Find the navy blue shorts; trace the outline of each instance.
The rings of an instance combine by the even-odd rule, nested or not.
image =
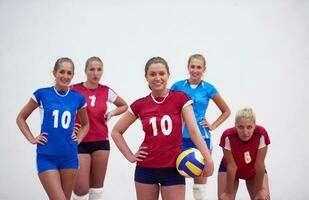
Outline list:
[[[181,185],[185,185],[185,178],[179,174],[176,168],[148,168],[137,166],[136,165],[135,172],[135,182],[137,182],[147,184],[157,184],[162,186]]]
[[[190,138],[183,138],[182,141],[182,150],[185,150],[189,148],[197,148]],[[204,138],[204,140],[209,150],[212,150],[213,149],[213,145],[212,144],[211,139],[208,139]]]
[[[37,154],[37,170],[39,174],[48,170],[52,170],[71,169],[78,169],[79,167],[79,163],[78,156],[58,156],[41,154]]]
[[[101,150],[105,150],[109,151],[110,149],[110,145],[109,140],[106,140],[102,141],[86,142],[81,142],[78,146],[78,153],[81,154],[91,154],[96,151]]]
[[[221,161],[220,164],[218,171],[221,172],[227,172],[227,169],[224,163]],[[265,174],[267,174],[267,170],[265,168]]]

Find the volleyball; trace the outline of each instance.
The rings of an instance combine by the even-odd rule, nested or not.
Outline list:
[[[178,171],[182,176],[190,178],[188,177],[192,177],[191,178],[198,176],[202,173],[205,163],[204,164],[204,159],[199,150],[195,148],[190,148],[181,152],[178,156],[176,160],[176,167]]]

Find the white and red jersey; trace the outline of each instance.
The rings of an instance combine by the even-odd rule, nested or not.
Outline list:
[[[107,109],[107,101],[112,103],[117,99],[117,95],[112,89],[107,86],[99,84],[99,86],[95,89],[89,89],[83,86],[83,83],[77,83],[79,84],[72,85],[71,88],[76,91],[82,94],[85,98],[88,106],[87,111],[89,122],[89,130],[82,142],[99,141],[108,140],[108,128],[106,123],[105,116]],[[76,120],[77,124],[79,121],[78,116],[77,114]]]
[[[255,175],[255,165],[256,157],[258,149],[264,148],[266,146],[270,144],[270,140],[267,131],[261,126],[256,125],[253,135],[249,141],[242,141],[239,137],[237,131],[235,127],[225,130],[221,137],[220,142],[220,146],[227,150],[231,151],[236,164],[238,168],[236,176],[241,179],[246,179],[250,178]],[[228,165],[223,157],[223,162],[226,167]]]
[[[137,163],[138,166],[153,168],[162,168],[175,167],[176,158],[182,147],[182,130],[183,126],[182,113],[183,108],[193,103],[184,92],[170,90],[168,95],[166,97],[154,98],[151,94],[143,98],[137,100],[132,104],[130,106],[130,112],[140,119],[142,124],[145,135],[144,140],[140,146],[147,147],[145,151],[148,153],[147,157],[142,161]]]

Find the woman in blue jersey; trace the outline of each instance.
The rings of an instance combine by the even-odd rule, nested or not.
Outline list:
[[[186,93],[194,101],[193,105],[195,117],[199,128],[202,135],[210,151],[212,150],[211,133],[209,132],[214,130],[222,123],[227,119],[230,114],[230,110],[228,106],[220,95],[215,87],[211,84],[201,79],[206,70],[206,61],[203,55],[199,54],[195,54],[190,56],[188,60],[188,65],[189,79],[182,80],[175,83],[171,88],[173,90],[182,91]],[[196,200],[202,200],[206,199],[206,187],[207,177],[194,177],[193,193]],[[210,100],[212,100],[217,106],[221,112],[217,119],[211,123],[206,115],[206,111]],[[183,150],[195,146],[189,137],[188,132],[186,124],[183,130]]]
[[[86,102],[83,96],[77,92],[69,89],[69,85],[74,75],[74,65],[71,59],[67,58],[59,58],[56,62],[53,70],[53,74],[55,78],[55,85],[51,87],[41,88],[35,91],[29,101],[22,109],[18,115],[16,121],[19,128],[28,141],[32,144],[37,145],[37,169],[40,180],[50,200],[69,200],[71,195],[79,165],[77,150],[77,144],[81,141],[88,131],[88,120],[86,108]],[[42,119],[40,135],[34,136],[26,121],[30,114],[38,107],[40,108]],[[81,124],[81,128],[76,132],[73,131],[76,113],[78,113]]]

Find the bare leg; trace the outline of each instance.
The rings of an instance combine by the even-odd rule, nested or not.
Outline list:
[[[227,180],[227,173],[225,172],[218,172],[218,179],[217,183],[218,193],[218,200],[220,196],[225,192],[227,184],[226,182]],[[239,181],[240,180],[236,179],[234,185],[234,192],[233,190],[234,199],[236,198],[236,194],[238,189]]]
[[[88,193],[89,189],[89,180],[91,160],[91,155],[87,154],[79,154],[80,169],[78,170],[77,177],[74,189],[74,193],[79,196],[82,196]]]
[[[159,196],[159,185],[155,184],[145,184],[137,182],[135,182],[136,191],[137,199],[138,200],[158,200]]]
[[[70,200],[73,189],[75,182],[77,173],[77,169],[63,169],[61,170],[60,171],[60,175],[62,188],[66,198],[66,200]]]
[[[255,191],[256,186],[255,185],[255,177],[252,178],[246,181],[247,190],[248,190],[251,200],[252,198],[253,200],[257,191]],[[268,175],[266,174],[264,174],[263,187],[263,191],[264,189],[266,193],[270,196],[269,186],[268,179]]]
[[[185,200],[185,185],[173,185],[171,186],[161,186],[161,190],[162,200],[176,200],[174,199],[181,200]]]
[[[58,170],[49,170],[39,174],[39,178],[50,200],[66,200],[66,197],[64,191],[63,191],[61,182],[60,173]]]
[[[105,177],[107,169],[109,155],[109,151],[101,150],[97,151],[95,151],[91,156],[91,166],[90,183],[90,187],[93,188],[102,188],[104,184]]]

